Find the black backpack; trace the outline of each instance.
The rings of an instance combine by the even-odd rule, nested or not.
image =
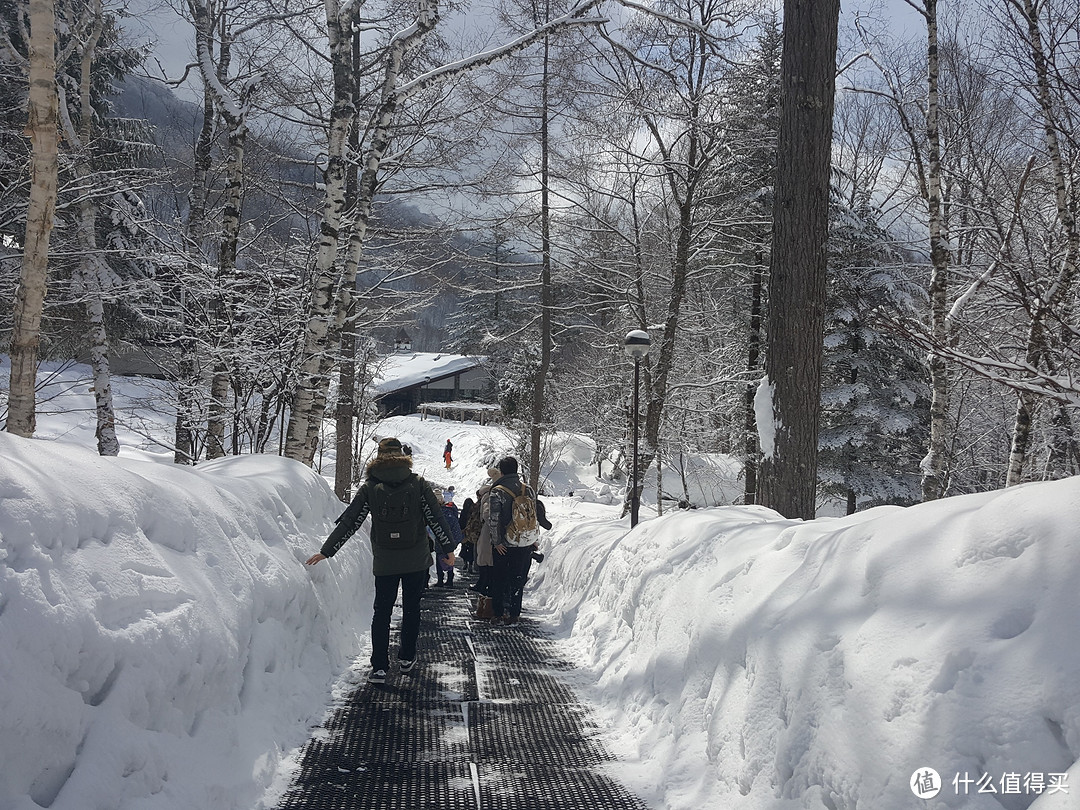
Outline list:
[[[379,481],[373,486],[370,499],[372,520],[371,535],[374,544],[387,548],[407,548],[416,544],[423,533],[420,527],[423,523],[423,519],[417,482],[417,476],[413,474],[399,484],[394,485]]]

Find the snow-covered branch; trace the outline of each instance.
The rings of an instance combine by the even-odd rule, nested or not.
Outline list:
[[[446,78],[488,65],[525,48],[564,28],[572,26],[597,25],[607,22],[607,18],[583,16],[604,0],[583,0],[568,12],[507,43],[491,49],[456,60],[429,71],[399,86],[396,92],[397,98],[402,99]]]
[[[712,34],[707,28],[685,17],[678,17],[667,13],[654,6],[647,5],[627,0],[617,0],[619,5],[642,14],[677,26],[688,30],[707,38],[711,38]],[[735,24],[734,19],[724,15],[721,15],[710,21],[724,23],[730,27]]]
[[[990,279],[1008,256],[1012,235],[1016,225],[1020,218],[1023,192],[1036,160],[1036,156],[1032,154],[1029,159],[1022,174],[1016,194],[1011,220],[1002,238],[998,253],[986,269],[954,302],[945,320],[947,333],[953,335],[957,320],[963,311],[976,294]]]
[[[943,346],[933,340],[922,325],[912,320],[892,317],[877,312],[879,321],[889,329],[904,337],[920,348],[944,358],[991,381],[1017,391],[1051,399],[1065,404],[1080,405],[1080,380],[1070,373],[1070,363],[1063,364],[1063,374],[1039,368],[1027,362],[988,355],[978,355],[962,351],[953,346]]]

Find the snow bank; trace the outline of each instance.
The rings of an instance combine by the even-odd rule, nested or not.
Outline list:
[[[1080,562],[1074,539],[1080,520],[1080,478],[803,523],[754,506],[681,511],[628,528],[608,482],[598,479],[590,443],[558,435],[544,499],[556,529],[542,537],[547,559],[534,567],[524,609],[553,628],[581,673],[568,675],[600,715],[606,741],[624,761],[612,771],[658,810],[953,810],[1076,810],[1080,801],[1080,653],[1072,637],[1080,606]],[[0,432],[0,809],[194,810],[267,807],[295,770],[293,755],[346,681],[333,682],[367,646],[371,581],[365,529],[334,559],[307,570],[301,562],[319,547],[340,508],[323,479],[302,466],[271,456],[241,456],[184,469],[151,452],[170,435],[171,421],[145,408],[149,390],[114,380],[125,423],[123,456],[106,460],[93,453],[92,401],[83,384],[58,374],[38,428],[53,441],[25,441]],[[485,469],[516,445],[516,437],[496,427],[394,416],[374,428],[412,443],[416,468],[438,486],[455,485],[461,501],[487,480]],[[710,481],[734,477],[721,458],[687,463],[690,495],[713,498]],[[936,768],[945,782],[938,796],[925,801],[912,795],[910,779],[925,768]],[[446,471],[440,457],[446,439],[454,440],[454,466]],[[1066,774],[1069,793],[1049,791],[1050,774]],[[975,781],[986,776],[997,792],[983,794]],[[1047,778],[1042,794],[1030,789],[1036,775]]]
[[[25,440],[0,432],[0,722],[0,807],[10,810],[37,808],[251,808],[273,777],[288,749],[300,745],[327,705],[332,682],[365,642],[370,613],[370,557],[366,547],[309,570],[301,563],[318,548],[341,507],[324,481],[302,465],[272,456],[241,456],[188,468],[125,457],[101,458],[89,449],[66,443]]]
[[[1080,524],[1080,478],[940,501],[907,509],[881,508],[839,520],[789,521],[761,507],[731,507],[680,513],[645,522],[632,531],[607,519],[568,521],[543,565],[534,568],[538,599],[586,671],[578,686],[602,709],[609,742],[626,761],[617,774],[658,808],[807,808],[897,810],[912,808],[1063,808],[1080,806],[1080,768],[1074,769],[1070,795],[1025,789],[1027,776],[1067,772],[1080,755],[1080,648],[1071,640],[1080,608],[1080,556],[1075,553],[1075,527]],[[908,785],[915,770],[935,768],[946,783],[935,799],[917,799]],[[989,776],[998,792],[980,794],[962,778]],[[1021,785],[1014,792],[1008,774],[1017,774]]]

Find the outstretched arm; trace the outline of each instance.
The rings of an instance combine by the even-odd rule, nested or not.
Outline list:
[[[360,528],[370,511],[367,487],[362,485],[351,503],[336,521],[336,525],[328,538],[321,547],[320,552],[313,555],[304,563],[307,565],[314,565],[326,558],[334,556],[344,543]]]

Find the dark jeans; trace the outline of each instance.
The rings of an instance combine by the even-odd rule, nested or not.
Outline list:
[[[372,669],[389,669],[389,642],[391,617],[400,582],[402,595],[402,614],[401,633],[398,658],[402,660],[415,660],[420,621],[420,601],[429,577],[426,570],[397,575],[376,576],[374,607],[371,627],[372,643],[371,661]]]
[[[515,618],[520,615],[523,592],[531,563],[532,546],[528,547],[507,547],[506,554],[499,554],[497,550],[493,554],[494,567],[491,597],[495,617],[509,616]]]
[[[478,566],[478,576],[476,584],[473,589],[480,594],[491,597],[492,593],[493,573],[493,566]]]

